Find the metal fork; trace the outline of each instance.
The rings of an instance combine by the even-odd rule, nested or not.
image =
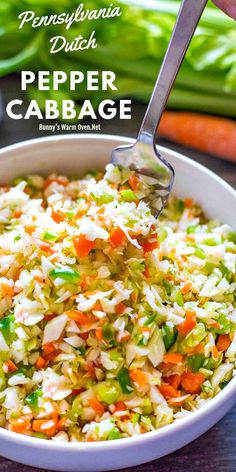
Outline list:
[[[157,218],[166,204],[174,182],[175,171],[170,164],[157,150],[156,145],[156,132],[168,98],[178,72],[190,42],[208,0],[183,0],[176,22],[174,30],[157,79],[152,96],[150,101],[135,144],[131,145],[120,146],[113,150],[112,155],[111,162],[116,165],[122,168],[128,168],[136,171],[142,181],[144,189],[146,186],[146,194],[144,193],[143,198],[148,201]]]

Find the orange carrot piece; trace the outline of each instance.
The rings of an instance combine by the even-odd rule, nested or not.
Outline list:
[[[117,314],[119,314],[117,315],[123,314],[123,313],[126,308],[125,304],[121,303],[120,303],[118,304],[117,304],[115,309]]]
[[[181,293],[184,295],[185,295],[191,291],[192,287],[192,283],[190,282],[186,283],[181,289]]]
[[[57,223],[59,223],[65,220],[65,216],[63,212],[59,210],[55,211],[57,210],[52,210],[52,219]]]
[[[29,430],[30,428],[31,417],[29,416],[23,416],[16,419],[14,418],[12,418],[9,420],[10,426],[11,431],[18,433],[22,433],[26,430]]]
[[[51,342],[48,343],[43,345],[43,351],[47,354],[49,354],[55,351],[55,347],[53,343]]]
[[[137,190],[137,189],[139,185],[139,181],[138,177],[134,174],[131,174],[128,180],[130,186],[133,191]]]
[[[140,387],[144,387],[147,383],[147,374],[141,370],[136,368],[135,369],[131,369],[129,373],[130,377],[134,383],[135,383]]]
[[[194,148],[202,152],[205,152],[224,159],[236,162],[236,122],[229,119],[213,116],[196,113],[184,112],[165,112],[163,116],[158,129],[159,135],[165,138],[188,147]]]
[[[100,402],[95,398],[91,398],[89,401],[90,406],[94,409],[95,412],[101,415],[105,412],[105,409],[101,402]]]
[[[111,232],[110,236],[109,241],[113,247],[118,247],[125,243],[126,239],[126,236],[124,232],[119,228],[114,228]]]
[[[66,312],[66,315],[80,325],[90,325],[92,321],[91,315],[84,313],[74,309],[73,309]]]
[[[216,343],[216,347],[218,351],[223,352],[227,350],[231,343],[231,342],[230,338],[228,334],[220,334]]]
[[[12,372],[10,373],[17,371],[18,369],[18,368],[15,363],[11,360],[7,360],[9,361],[6,361],[5,365],[7,366],[8,370],[8,372]]]
[[[1,285],[1,289],[3,296],[8,296],[13,297],[14,295],[14,287],[9,286],[8,284],[2,283]]]
[[[36,362],[36,368],[38,369],[42,369],[47,363],[47,361],[41,356],[40,355]]]
[[[185,391],[189,393],[196,394],[200,393],[201,389],[201,384],[205,381],[205,377],[204,374],[200,373],[193,373],[189,371],[183,374],[181,378],[181,384]]]
[[[36,226],[34,225],[28,225],[24,226],[24,229],[27,234],[32,235],[36,228]]]
[[[54,421],[50,419],[44,419],[42,420],[34,420],[32,424],[32,427],[33,431],[43,433],[50,437],[54,436],[56,432],[56,426],[55,421],[53,426],[46,427],[49,422]]]
[[[81,234],[82,235],[73,237],[73,242],[75,250],[79,258],[83,258],[87,257],[91,250],[95,248],[96,244],[96,241],[91,241],[87,239],[86,238],[85,236]]]
[[[147,242],[142,244],[142,246],[144,253],[146,253],[150,252],[159,247],[158,241],[153,241],[155,242]]]
[[[181,381],[181,375],[178,374],[174,374],[170,376],[166,378],[165,377],[165,382],[172,386],[173,388],[178,389],[179,386]]]
[[[164,361],[165,363],[176,364],[181,364],[183,361],[183,355],[179,353],[166,353],[164,356]]]
[[[67,186],[69,182],[67,177],[62,176],[59,176],[55,177],[49,177],[45,180],[44,185],[45,190],[50,184],[55,183],[56,183],[65,187],[66,186]]]
[[[104,340],[103,339],[103,336],[102,327],[98,327],[95,332],[96,338],[100,341]]]
[[[177,326],[177,329],[179,333],[183,335],[187,335],[196,325],[196,317],[195,313],[191,311],[187,311],[186,314],[185,320]]]
[[[181,392],[177,390],[177,389],[170,385],[165,383],[162,383],[162,384],[158,386],[158,388],[163,396],[166,398],[174,398],[180,396]]]
[[[117,401],[119,402],[115,403],[115,411],[125,411],[127,408],[124,402],[122,401]]]

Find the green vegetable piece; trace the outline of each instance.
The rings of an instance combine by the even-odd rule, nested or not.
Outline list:
[[[170,296],[171,294],[172,285],[167,280],[163,280],[163,285],[166,291],[167,296]]]
[[[10,314],[0,320],[0,330],[2,333],[7,343],[10,343],[12,336],[10,335],[14,333],[14,315]]]
[[[182,294],[180,290],[177,290],[175,296],[174,300],[179,306],[183,306],[184,304],[184,302]]]
[[[205,358],[203,354],[195,354],[197,355],[188,356],[187,359],[187,363],[191,371],[196,372],[200,371],[199,370],[203,365]]]
[[[108,404],[108,405],[113,404],[117,402],[121,394],[121,392],[119,384],[117,381],[103,381],[105,382],[101,382],[95,387],[97,398],[98,396],[99,401]]]
[[[200,248],[196,248],[194,252],[194,255],[199,258],[203,260],[206,259],[206,255],[204,251]]]
[[[105,323],[103,326],[102,330],[103,338],[107,341],[112,341],[113,338],[114,340],[114,335],[115,331],[113,327],[110,323]]]
[[[61,267],[63,268],[58,268],[51,270],[49,274],[53,279],[60,278],[64,280],[69,282],[74,283],[78,282],[81,278],[81,277],[80,273],[76,270],[69,267],[65,268]]]
[[[172,328],[167,325],[164,325],[161,330],[164,344],[167,352],[172,346],[173,346],[176,341],[178,334],[177,330],[174,327]]]
[[[126,189],[128,190],[123,190],[121,191],[121,195],[122,199],[128,202],[132,202],[137,200],[137,196],[136,195],[131,189]]]
[[[37,408],[38,406],[38,401],[39,397],[42,397],[42,391],[41,389],[37,389],[37,390],[28,395],[25,399],[25,402],[33,409]]]
[[[180,213],[184,213],[183,212],[185,208],[185,205],[183,200],[179,199],[177,202],[177,208]]]
[[[197,226],[197,225],[193,226],[189,226],[187,229],[187,234],[191,234],[195,233]]]
[[[58,238],[57,235],[53,234],[49,232],[45,231],[42,236],[42,239],[46,241],[48,241],[55,242],[57,239]]]
[[[110,440],[114,440],[119,439],[121,438],[121,434],[118,429],[114,427],[110,432],[108,438]]]
[[[231,232],[228,236],[227,240],[234,243],[235,245],[236,243],[236,232]]]
[[[98,197],[94,197],[94,198],[96,201],[96,203],[100,205],[109,203],[113,201],[114,199],[114,197],[112,195],[108,194],[104,194]]]
[[[124,367],[121,368],[119,372],[118,371],[117,377],[123,393],[128,394],[132,392],[133,390],[133,389],[128,369]]]

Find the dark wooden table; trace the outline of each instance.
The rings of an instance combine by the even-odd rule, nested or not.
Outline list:
[[[137,472],[236,472],[236,406],[228,415],[209,431],[195,441],[180,450],[165,457],[147,464],[130,469],[125,469],[126,472],[130,471]],[[0,125],[0,147],[23,140],[46,135],[51,133],[39,131],[38,126],[38,121],[33,119],[28,121],[14,121],[5,117],[3,121]],[[162,141],[161,143],[179,151],[185,154],[214,171],[236,188],[236,165],[202,154],[167,143]],[[107,133],[130,136],[136,136],[141,120],[145,110],[145,106],[138,103],[133,103],[133,120],[122,122],[118,120],[106,121],[99,121],[102,133]],[[3,93],[5,103],[12,99],[21,97],[21,93],[16,94],[20,87],[16,76],[0,80],[0,88]],[[33,468],[21,465],[0,457],[0,472],[33,472],[39,470]]]

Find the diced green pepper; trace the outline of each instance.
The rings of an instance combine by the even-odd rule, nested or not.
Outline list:
[[[133,389],[131,381],[129,374],[129,372],[127,368],[123,367],[124,368],[121,368],[117,375],[117,377],[123,393],[129,394],[130,393],[134,390]]]
[[[123,190],[121,191],[121,195],[122,199],[128,202],[132,202],[137,200],[137,196],[136,195],[131,189],[126,189],[128,190]]]
[[[74,283],[78,282],[81,278],[81,277],[80,273],[76,270],[69,267],[65,268],[61,267],[61,268],[52,269],[49,274],[53,279],[60,278],[64,280],[69,282]]]
[[[121,438],[121,434],[119,430],[115,427],[109,432],[108,440],[109,438],[109,440],[113,440],[120,439]]]
[[[42,234],[42,239],[46,241],[48,241],[55,242],[57,239],[58,238],[57,235],[54,234],[46,231]]]
[[[205,358],[203,354],[195,354],[197,355],[188,356],[187,359],[187,363],[190,368],[190,370],[194,372],[198,372],[201,367],[203,366],[204,360]]]
[[[15,322],[14,315],[12,314],[10,314],[1,319],[0,324],[0,330],[6,341],[8,344],[11,340],[12,336],[11,336],[14,332],[14,320]]]
[[[167,325],[166,325],[161,328],[164,345],[167,351],[171,348],[176,341],[178,333],[176,329],[174,327],[172,328]]]
[[[30,394],[25,398],[25,402],[34,410],[38,408],[38,403],[39,397],[42,397],[42,390],[40,389],[38,389],[36,390]]]

